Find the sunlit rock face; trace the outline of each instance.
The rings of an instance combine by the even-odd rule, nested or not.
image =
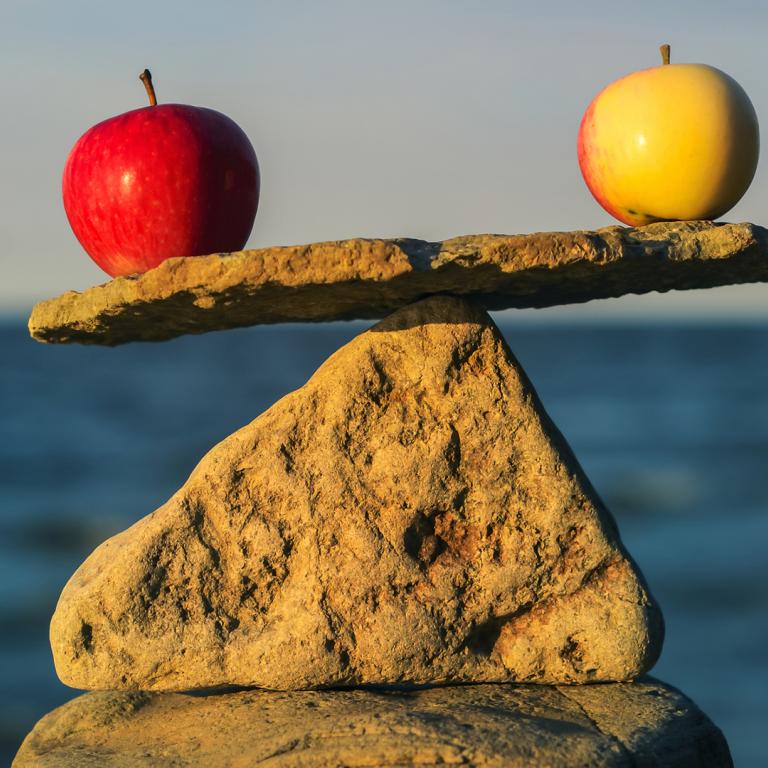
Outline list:
[[[211,450],[181,489],[164,506],[96,549],[65,586],[50,628],[57,673],[66,684],[85,689],[182,690],[227,685],[293,689],[359,685],[488,682],[575,683],[634,679],[654,664],[662,643],[662,620],[638,572],[623,549],[614,524],[490,318],[472,305],[450,297],[434,297],[403,309],[361,335],[330,357],[307,383]]]

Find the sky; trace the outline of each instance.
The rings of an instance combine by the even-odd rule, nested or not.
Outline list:
[[[658,44],[671,43],[673,62],[704,62],[724,70],[742,84],[754,103],[761,125],[768,126],[768,49],[765,45],[768,3],[741,1],[552,2],[416,0],[302,2],[298,0],[219,0],[211,4],[170,1],[0,0],[0,311],[26,313],[35,301],[109,279],[85,254],[70,231],[61,203],[61,171],[71,146],[91,124],[146,104],[138,72],[151,68],[160,101],[208,106],[231,116],[252,139],[262,171],[262,197],[249,248],[355,237],[418,237],[435,241],[465,234],[590,229],[617,223],[594,202],[580,176],[574,150],[580,118],[601,87],[627,73],[659,63]],[[768,316],[768,288],[759,285],[611,300],[566,310],[569,316]],[[767,223],[768,171],[764,152],[752,187],[725,220]]]

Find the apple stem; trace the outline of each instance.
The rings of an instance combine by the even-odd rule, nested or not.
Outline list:
[[[138,76],[144,85],[149,99],[150,106],[155,106],[157,102],[155,91],[153,86],[151,73],[147,68]]]
[[[660,46],[660,50],[662,58],[662,65],[670,65],[670,44],[663,44]]]

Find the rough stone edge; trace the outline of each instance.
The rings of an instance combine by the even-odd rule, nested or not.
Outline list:
[[[550,306],[649,292],[713,287],[718,285],[768,281],[768,230],[749,223],[670,222],[633,229],[615,226],[593,231],[538,233],[523,235],[482,235],[459,237],[439,243],[400,239],[388,240],[362,239],[270,248],[168,260],[143,275],[119,278],[80,293],[73,291],[35,305],[28,325],[34,339],[50,343],[76,342],[111,346],[132,341],[160,341],[183,335],[261,324],[378,318],[427,295],[447,293],[476,298],[489,310]]]
[[[665,726],[666,741],[649,739],[653,734],[642,730],[637,730],[630,734],[616,726],[604,712],[596,711],[591,701],[599,684],[594,686],[586,685],[556,686],[561,695],[578,705],[584,714],[600,732],[616,740],[621,749],[632,756],[634,768],[658,768],[658,766],[703,764],[710,759],[726,768],[734,768],[728,743],[721,729],[687,696],[677,688],[650,676],[644,676],[636,682],[654,684],[662,691],[655,691],[651,695],[666,696],[671,699],[676,695],[692,706],[687,710],[675,710],[676,717],[668,719]],[[631,751],[637,748],[639,743],[643,746],[645,754],[638,756]],[[617,683],[615,690],[625,689],[633,683]]]

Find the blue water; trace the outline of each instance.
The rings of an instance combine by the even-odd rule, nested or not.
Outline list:
[[[768,361],[768,326],[518,326],[507,314],[500,325],[551,413],[618,521],[625,542],[643,570],[665,614],[668,640],[654,674],[684,690],[724,730],[738,767],[768,766],[764,735],[768,704]],[[137,344],[113,349],[43,346],[29,340],[21,320],[0,325],[0,687],[0,763],[7,764],[22,738],[41,715],[76,694],[56,681],[47,640],[47,625],[61,587],[82,559],[99,543],[160,505],[183,482],[204,451],[304,381],[324,358],[365,327],[358,324],[268,327],[190,337],[162,344]]]

